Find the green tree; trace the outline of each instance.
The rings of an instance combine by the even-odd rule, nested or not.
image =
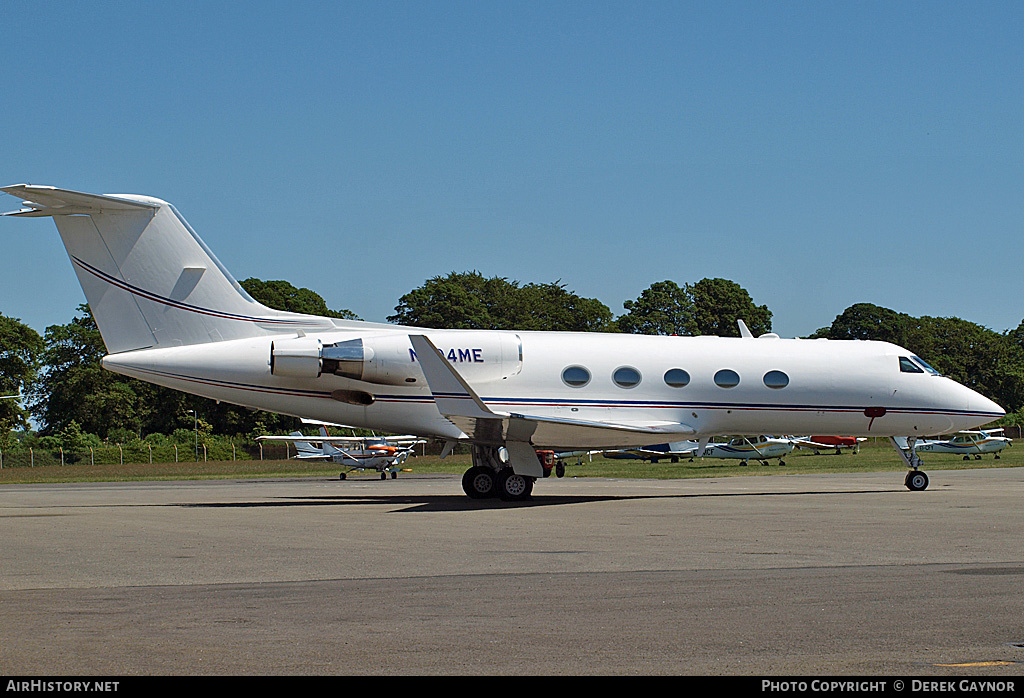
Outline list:
[[[28,394],[36,377],[39,365],[39,356],[43,348],[43,338],[34,330],[16,319],[0,314],[0,396]],[[2,399],[0,403],[0,435],[5,435],[12,429],[28,427],[28,412],[19,399]]]
[[[719,278],[706,278],[694,284],[685,284],[682,288],[670,280],[653,284],[634,301],[626,301],[623,306],[628,312],[617,320],[621,331],[648,334],[739,336],[738,320],[743,320],[753,334],[758,335],[771,331],[772,312],[764,305],[756,306],[746,290],[734,282]]]
[[[609,308],[596,299],[583,298],[569,291],[560,282],[524,285],[498,277],[487,278],[475,271],[460,273],[455,272],[429,279],[420,287],[402,296],[393,315],[387,318],[389,322],[410,326],[456,329],[546,330],[553,331],[614,331],[613,315]]]
[[[133,386],[128,379],[103,370],[100,365],[100,360],[106,351],[96,324],[87,306],[79,306],[79,314],[69,324],[49,326],[45,333],[45,348],[42,353],[42,374],[32,390],[32,410],[42,425],[41,434],[50,435],[72,430],[72,422],[83,431],[104,436],[112,426],[123,426],[136,432],[141,425],[142,410]]]
[[[908,337],[914,325],[914,320],[911,316],[869,303],[858,303],[849,307],[836,317],[831,326],[818,331],[817,336],[833,339],[857,339],[885,341],[904,346],[907,342]]]
[[[265,281],[255,278],[249,278],[240,282],[241,286],[258,302],[270,308],[290,312],[347,319],[360,319],[348,309],[330,310],[321,296],[310,289],[296,287],[287,281],[279,280]]]
[[[710,279],[706,278],[687,288],[693,300],[695,330],[694,334],[739,337],[738,320],[743,320],[754,336],[770,332],[772,325],[772,312],[764,305],[755,305],[749,293],[735,282],[719,278]]]
[[[638,334],[663,335],[692,335],[695,327],[693,301],[688,289],[679,286],[674,282],[667,280],[655,283],[643,291],[636,300],[628,300],[622,303],[627,312],[618,318],[619,329],[623,332]]]

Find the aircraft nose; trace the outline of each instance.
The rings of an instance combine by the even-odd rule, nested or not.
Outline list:
[[[1000,405],[988,398],[972,390],[969,399],[969,410],[979,412],[989,415],[991,420],[998,419],[1006,415],[1006,411]]]

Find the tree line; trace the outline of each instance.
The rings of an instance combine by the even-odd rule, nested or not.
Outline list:
[[[49,326],[42,336],[16,319],[0,314],[0,395],[23,395],[23,400],[0,399],[0,448],[25,435],[33,421],[41,427],[35,436],[72,449],[109,443],[128,443],[146,438],[153,444],[169,438],[189,444],[197,434],[251,436],[294,430],[301,425],[293,418],[221,403],[125,377],[102,369],[99,361],[106,352],[98,328],[86,304],[68,324]],[[579,297],[560,282],[523,284],[500,277],[486,277],[478,272],[455,272],[433,278],[401,297],[389,322],[430,328],[621,332],[642,334],[739,336],[737,320],[742,319],[755,335],[771,332],[772,312],[764,305],[757,305],[746,290],[731,280],[715,278],[680,285],[668,280],[651,284],[634,300],[627,300],[619,317],[598,299]],[[886,340],[908,348],[943,373],[993,399],[1013,414],[1024,410],[1024,321],[1014,330],[1001,333],[958,318],[914,317],[868,303],[851,305],[828,326],[818,330],[810,337]],[[318,293],[283,281],[267,281],[251,278],[240,283],[255,300],[275,309],[358,320],[350,310],[331,310]],[[1019,424],[1020,413],[1007,418]]]

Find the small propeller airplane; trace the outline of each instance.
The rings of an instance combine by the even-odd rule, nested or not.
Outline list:
[[[793,451],[795,444],[794,440],[774,438],[765,434],[753,437],[737,436],[725,443],[708,442],[703,449],[697,441],[682,441],[630,449],[625,449],[602,452],[604,457],[614,459],[631,459],[646,460],[656,463],[662,459],[667,458],[676,463],[681,457],[687,457],[691,460],[696,457],[740,460],[742,465],[746,465],[749,460],[756,460],[767,466],[767,459],[779,458],[780,465],[784,465],[783,457]]]
[[[740,465],[747,465],[748,460],[756,460],[767,466],[769,458],[779,458],[779,465],[785,465],[783,458],[794,450],[793,440],[776,438],[764,435],[759,435],[755,437],[737,436],[725,443],[710,443],[698,454],[703,458],[741,459]]]
[[[614,459],[631,459],[647,461],[655,463],[667,458],[674,463],[678,462],[680,458],[692,458],[699,445],[696,441],[688,440],[659,444],[627,449],[603,451],[601,455],[605,458]]]
[[[326,426],[345,426],[306,420],[302,422],[319,424],[320,436],[306,436],[296,431],[287,436],[258,436],[257,441],[279,441],[295,443],[299,459],[330,460],[335,463],[349,466],[349,470],[339,475],[343,481],[352,470],[375,470],[380,473],[380,479],[397,478],[398,469],[413,453],[414,446],[426,442],[411,435],[391,436],[333,436],[328,433]]]
[[[995,459],[1000,459],[999,452],[1012,445],[1012,438],[994,435],[1003,432],[1002,428],[976,431],[968,430],[960,432],[948,439],[924,440],[916,445],[914,451],[919,452],[961,454],[964,460],[970,460],[973,454],[974,460],[981,460],[982,454],[993,453]],[[904,449],[908,448],[904,440],[898,439]]]
[[[836,455],[840,455],[843,449],[854,449],[854,453],[859,452],[859,446],[860,442],[865,441],[867,437],[854,437],[823,435],[815,435],[803,437],[795,437],[791,440],[797,448],[814,450],[815,454],[820,454],[820,451],[835,450]]]

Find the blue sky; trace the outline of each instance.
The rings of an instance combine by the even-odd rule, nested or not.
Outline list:
[[[1,185],[27,182],[95,192],[149,194],[172,202],[237,278],[283,279],[318,291],[332,308],[348,308],[367,320],[384,321],[404,294],[435,275],[474,270],[527,283],[559,280],[581,296],[598,298],[617,314],[654,281],[728,277],[773,311],[775,332],[791,337],[814,332],[855,302],[870,302],[914,315],[957,316],[1002,332],[1024,319],[1024,241],[1024,4],[1017,2],[252,2],[246,3],[38,2],[9,11],[0,33]],[[38,329],[69,321],[84,298],[51,220],[0,219],[0,311]],[[3,211],[18,209],[18,200],[4,195]]]

